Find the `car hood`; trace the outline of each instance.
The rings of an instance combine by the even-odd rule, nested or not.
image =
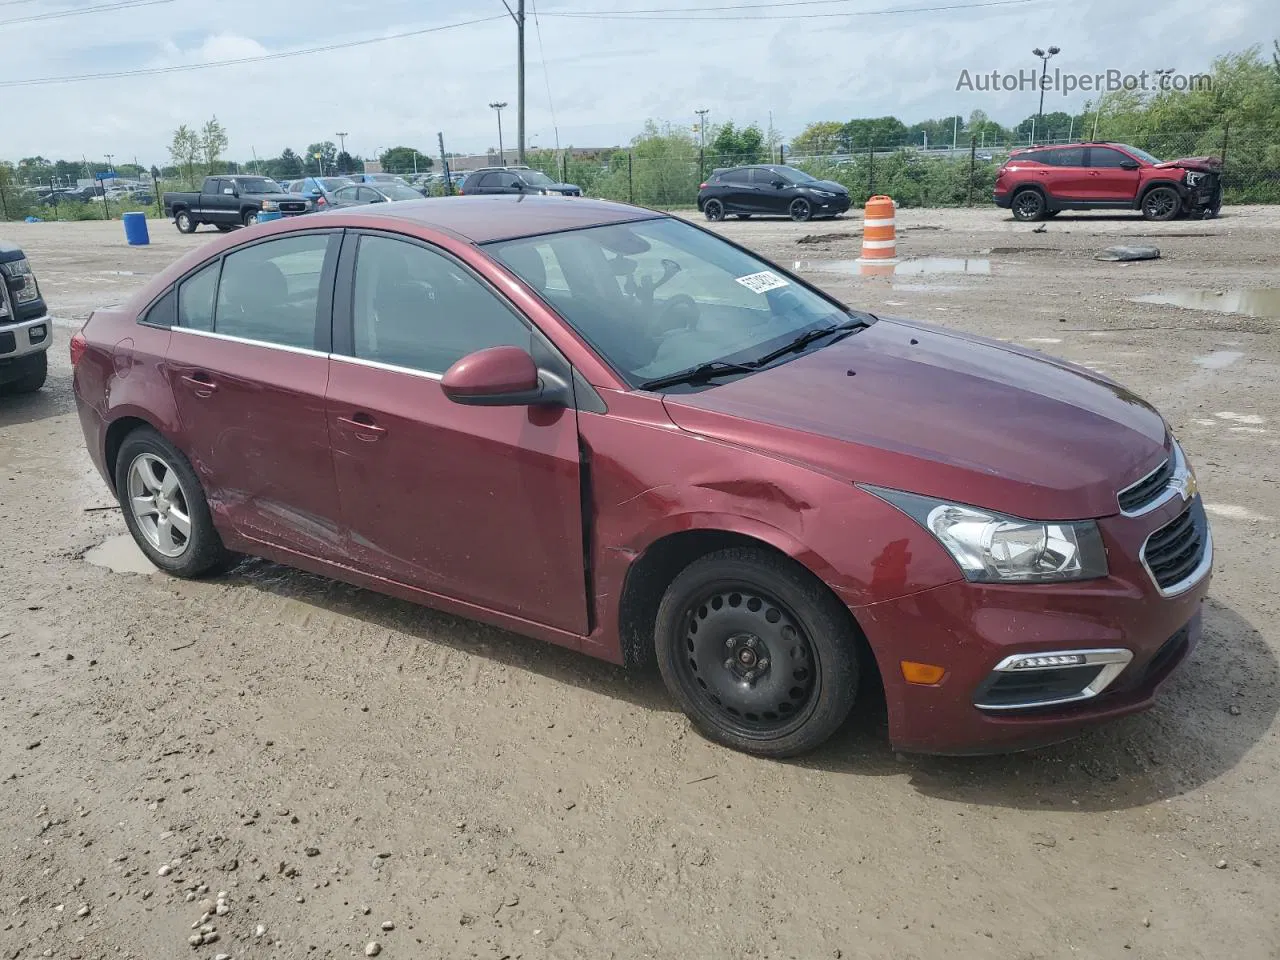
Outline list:
[[[1154,165],[1159,169],[1179,168],[1203,172],[1220,172],[1222,168],[1222,162],[1220,158],[1212,156],[1202,156],[1198,157],[1181,158]]]
[[[848,195],[848,191],[846,187],[838,182],[827,180],[820,180],[813,182],[806,182],[798,186],[824,190],[835,193]]]
[[[241,199],[256,199],[260,201],[264,201],[269,200],[275,202],[305,200],[308,198],[301,194],[283,193],[270,193],[268,194],[248,194],[242,195]]]
[[[1008,345],[908,321],[884,319],[833,344],[775,367],[691,394],[667,394],[664,403],[675,425],[706,437],[760,449],[846,479],[953,500],[1032,519],[1078,519],[1116,514],[1117,492],[1153,470],[1167,455],[1170,442],[1163,418],[1148,404],[1116,383],[1082,368]]]
[[[580,187],[572,184],[558,182],[553,184],[547,185],[541,188],[551,191],[562,192],[580,191]]]

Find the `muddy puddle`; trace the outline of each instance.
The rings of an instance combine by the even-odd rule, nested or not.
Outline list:
[[[83,557],[86,562],[102,567],[116,573],[141,574],[145,575],[154,574],[159,571],[146,557],[130,535],[125,534],[110,539],[86,552]]]
[[[1280,319],[1280,288],[1247,288],[1243,289],[1221,291],[1217,290],[1179,289],[1145,295],[1133,298],[1135,302],[1170,305],[1191,309],[1235,314],[1264,319]]]

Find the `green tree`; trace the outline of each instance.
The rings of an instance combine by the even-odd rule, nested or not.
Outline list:
[[[337,147],[331,140],[308,145],[304,159],[305,170],[308,174],[321,175],[328,175],[335,171],[337,155]]]
[[[405,146],[397,146],[386,150],[379,157],[379,161],[384,171],[392,173],[403,174],[430,170],[433,164],[432,157],[414,148]]]
[[[200,135],[183,123],[174,133],[169,149],[174,165],[180,169],[187,185],[194,187],[196,162],[201,157],[202,147]]]
[[[335,163],[337,171],[344,174],[356,172],[356,160],[347,151],[341,151],[336,156]]]
[[[731,120],[719,127],[713,140],[708,146],[713,162],[719,165],[733,165],[759,163],[763,158],[764,135],[755,123],[738,130]]]
[[[843,129],[844,125],[837,121],[820,121],[809,125],[791,141],[790,152],[797,156],[819,156],[846,151]]]
[[[844,139],[843,150],[853,152],[864,151],[873,146],[877,149],[885,149],[900,146],[907,142],[907,127],[898,118],[891,116],[876,118],[864,118],[850,120],[843,125],[842,134]]]
[[[275,164],[274,175],[284,179],[292,179],[301,177],[304,172],[303,162],[291,148],[286,147],[275,161],[271,162]]]
[[[202,126],[199,136],[199,142],[200,152],[205,162],[206,172],[211,175],[223,172],[219,163],[219,158],[229,145],[229,139],[224,127],[220,124],[215,115]]]

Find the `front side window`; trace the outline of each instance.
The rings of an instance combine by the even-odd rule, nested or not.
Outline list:
[[[1148,164],[1156,165],[1162,162],[1152,154],[1124,143],[1123,147],[1127,151],[1134,157]]]
[[[209,332],[213,330],[214,300],[219,272],[220,262],[216,260],[182,282],[179,287],[178,323],[181,327]]]
[[[1090,161],[1090,166],[1096,168],[1118,168],[1126,161],[1131,159],[1117,150],[1095,146],[1091,148]]]
[[[323,265],[330,237],[326,234],[308,234],[264,242],[226,255],[218,290],[214,327],[216,333],[272,344],[310,349],[315,347],[317,310]]]
[[[754,360],[795,339],[798,335],[850,319],[850,312],[803,285],[777,273],[768,263],[678,219],[665,218],[591,228],[488,244],[484,248],[536,290],[633,386],[715,361],[742,363]]]
[[[350,202],[357,202],[359,199],[359,189],[355,187],[346,187],[335,192],[334,197],[335,201]]]
[[[441,253],[398,239],[368,235],[361,237],[357,255],[352,310],[355,357],[440,375],[465,355],[491,346],[510,345],[531,348],[531,329],[489,289],[463,267]]]

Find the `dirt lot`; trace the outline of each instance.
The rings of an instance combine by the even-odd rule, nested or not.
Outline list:
[[[1056,748],[995,759],[895,757],[873,704],[820,754],[795,763],[762,762],[709,745],[692,732],[653,676],[633,676],[575,654],[260,562],[208,583],[109,571],[81,557],[125,528],[87,458],[72,404],[66,346],[72,324],[97,304],[119,299],[183,250],[208,240],[153,222],[151,248],[126,248],[119,224],[8,225],[4,235],[26,248],[59,319],[50,385],[37,396],[0,403],[0,958],[357,957],[375,940],[386,958],[879,957],[1280,957],[1280,669],[1280,549],[1280,321],[1131,302],[1131,298],[1183,287],[1224,289],[1274,286],[1280,273],[1280,208],[1228,208],[1219,221],[1152,225],[1127,217],[1062,215],[1039,234],[994,210],[901,212],[903,256],[972,258],[968,272],[865,278],[830,262],[858,256],[858,223],[728,222],[723,232],[787,263],[807,259],[813,277],[853,304],[1017,341],[1105,371],[1159,405],[1186,444],[1210,509],[1219,553],[1203,643],[1151,712]],[[1158,244],[1163,259],[1134,265],[1094,262],[1096,248],[1127,240]],[[204,913],[217,941],[188,947]]]

